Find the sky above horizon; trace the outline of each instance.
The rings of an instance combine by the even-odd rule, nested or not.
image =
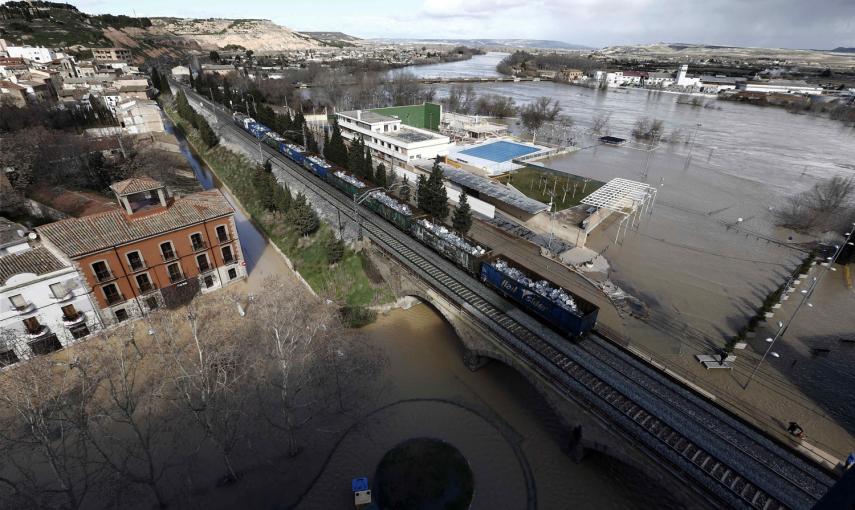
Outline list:
[[[264,18],[298,31],[338,31],[364,38],[452,38],[459,39],[492,38],[549,39],[596,47],[624,44],[645,44],[659,42],[675,42],[741,46],[830,49],[838,46],[855,47],[855,0],[444,0],[339,0],[293,1],[253,0],[238,2],[187,0],[177,3],[165,0],[148,0],[136,3],[117,0],[69,0],[80,9],[91,14],[107,13],[146,16]]]

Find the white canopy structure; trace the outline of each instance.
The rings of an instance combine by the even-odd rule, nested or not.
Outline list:
[[[621,178],[616,178],[609,181],[604,185],[583,199],[581,203],[595,207],[605,209],[623,215],[618,227],[615,242],[618,242],[622,227],[625,235],[629,227],[637,228],[637,224],[640,219],[641,214],[645,213],[651,214],[657,191],[655,187],[644,183]]]

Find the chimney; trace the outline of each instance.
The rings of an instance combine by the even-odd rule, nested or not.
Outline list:
[[[362,111],[360,110],[356,110],[357,118],[357,120],[361,121],[361,115]]]

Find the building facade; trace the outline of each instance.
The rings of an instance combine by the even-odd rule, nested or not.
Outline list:
[[[111,188],[123,209],[60,221],[36,228],[44,243],[66,254],[83,277],[83,282],[100,312],[103,323],[109,325],[140,316],[163,306],[172,307],[185,303],[200,291],[207,292],[244,278],[246,273],[232,208],[218,189],[191,194],[181,198],[171,198],[161,183],[149,178],[134,178],[114,184]]]
[[[413,160],[434,158],[438,155],[447,155],[451,144],[449,137],[426,130],[404,125],[401,119],[380,114],[371,111],[356,110],[336,113],[338,123],[344,138],[351,140],[361,136],[366,146],[371,150],[372,156],[395,165],[406,166]]]
[[[46,354],[58,350],[86,337],[101,327],[100,318],[78,272],[67,258],[60,253],[29,238],[23,227],[0,218],[0,369],[36,355]]]
[[[96,63],[109,62],[125,62],[130,63],[132,60],[132,54],[130,50],[123,48],[117,48],[91,48],[94,59]]]

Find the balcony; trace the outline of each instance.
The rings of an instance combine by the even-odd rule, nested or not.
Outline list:
[[[62,319],[64,326],[72,326],[80,323],[85,320],[85,314],[78,311],[73,317],[63,315]]]
[[[101,271],[95,271],[94,275],[98,282],[103,282],[111,280],[115,278],[111,271],[107,270],[103,270]]]
[[[21,315],[29,313],[35,310],[36,309],[35,305],[31,302],[28,302],[24,304],[19,306],[14,306],[14,309]]]
[[[139,284],[138,288],[141,295],[152,293],[158,289],[157,285],[151,282],[146,282],[148,283]]]
[[[30,340],[38,339],[43,337],[50,333],[50,328],[44,325],[39,325],[37,329],[31,330],[28,329],[27,334],[27,338]]]
[[[75,296],[73,290],[69,289],[64,295],[60,296],[53,295],[53,299],[57,302],[62,302],[70,300],[74,298]]]
[[[107,304],[112,305],[120,303],[125,301],[125,300],[124,296],[120,293],[115,293],[117,294],[109,294],[105,296]]]
[[[170,251],[162,252],[161,255],[163,262],[167,262],[171,261],[176,260],[178,259],[178,255],[177,251],[172,250]]]
[[[200,241],[196,242],[192,242],[192,248],[194,252],[196,252],[203,251],[207,249],[207,243],[204,241]]]

